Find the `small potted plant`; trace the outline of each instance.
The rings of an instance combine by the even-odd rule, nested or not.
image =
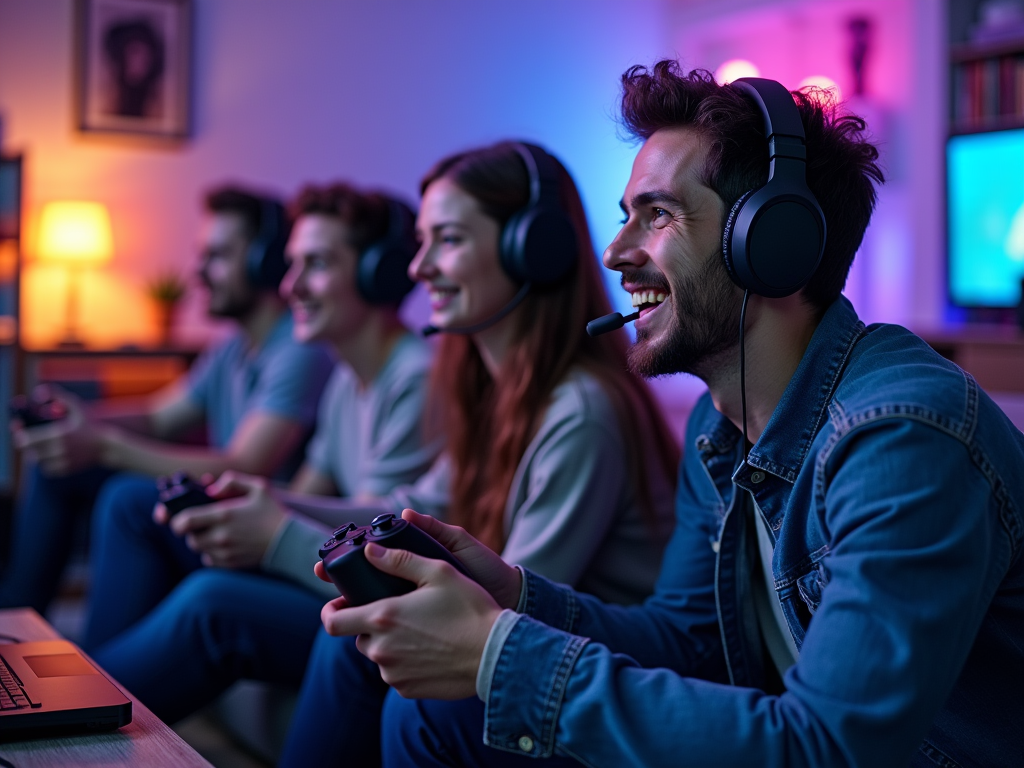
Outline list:
[[[184,295],[187,289],[187,284],[177,271],[165,271],[148,283],[147,292],[155,304],[157,325],[159,332],[160,346],[169,346],[175,307]]]

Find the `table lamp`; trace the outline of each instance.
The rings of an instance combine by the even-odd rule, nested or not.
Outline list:
[[[92,202],[76,201],[48,202],[44,207],[41,215],[37,254],[44,261],[62,266],[68,271],[68,285],[65,316],[65,333],[60,347],[80,348],[84,346],[77,333],[78,295],[78,284],[81,269],[104,263],[112,257],[113,249],[111,229],[108,211],[104,205]]]

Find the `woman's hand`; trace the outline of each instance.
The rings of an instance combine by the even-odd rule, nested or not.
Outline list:
[[[427,515],[420,514],[410,509],[404,509],[401,517],[428,534],[448,549],[464,566],[476,582],[491,594],[498,606],[514,610],[519,602],[522,577],[519,570],[509,565],[497,554],[470,535],[463,528],[445,524]]]
[[[443,561],[418,556],[404,550],[392,550],[373,544],[367,544],[364,551],[368,561],[380,570],[414,582],[418,588],[407,594],[356,607],[348,607],[344,598],[338,598],[326,604],[322,610],[322,622],[330,635],[355,635],[358,649],[379,666],[382,679],[407,698],[459,699],[475,695],[477,671],[490,630],[502,609],[486,590]]]

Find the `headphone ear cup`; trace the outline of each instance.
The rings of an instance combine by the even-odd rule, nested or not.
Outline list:
[[[742,280],[736,270],[732,245],[735,225],[740,211],[756,190],[749,190],[740,196],[733,205],[726,219],[723,230],[722,245],[723,260],[727,272],[732,281],[741,288],[746,289],[747,287]]]
[[[378,282],[375,278],[376,269],[381,260],[384,249],[380,243],[374,243],[357,257],[356,276],[357,291],[363,299],[372,304],[379,303],[377,295]]]
[[[279,202],[264,198],[261,202],[260,223],[259,230],[249,246],[246,256],[246,265],[247,277],[251,285],[261,288],[277,289],[287,270],[288,266],[283,255],[290,229],[283,206]]]
[[[524,267],[523,251],[525,247],[525,231],[528,221],[524,227],[525,215],[532,209],[524,209],[513,214],[503,227],[499,244],[499,260],[504,271],[512,280],[518,283],[529,282]]]
[[[262,271],[262,266],[265,259],[266,243],[257,237],[252,241],[248,247],[246,255],[246,275],[249,283],[254,286],[263,286]]]
[[[814,273],[821,259],[825,237],[825,221],[819,206],[804,186],[777,179],[739,199],[731,212],[723,232],[723,254],[729,275],[738,286],[755,294],[769,298],[779,298],[791,295],[801,289]]]
[[[357,289],[362,297],[370,304],[391,304],[399,302],[415,285],[406,272],[415,253],[398,245],[381,242],[371,246],[359,256],[356,273]]]
[[[550,285],[565,277],[576,263],[578,248],[576,233],[569,218],[559,210],[543,207],[532,207],[516,213],[507,223],[502,233],[500,255],[502,265],[507,274],[517,282]]]

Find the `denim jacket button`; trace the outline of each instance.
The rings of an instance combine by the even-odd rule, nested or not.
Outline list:
[[[528,736],[521,736],[518,741],[518,745],[521,750],[525,752],[532,752],[534,747],[534,742],[532,738]]]
[[[765,473],[761,471],[755,471],[750,475],[750,479],[752,483],[757,484],[761,483],[765,478]]]

